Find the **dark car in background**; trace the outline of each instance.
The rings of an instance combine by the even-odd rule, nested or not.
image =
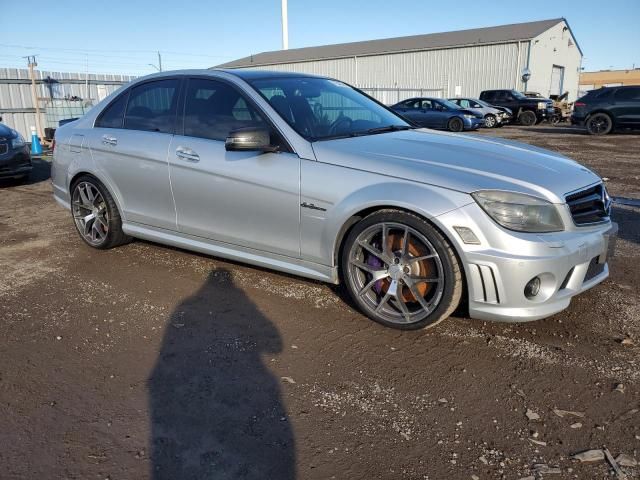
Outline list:
[[[514,118],[522,125],[530,126],[552,118],[555,112],[553,103],[550,99],[540,98],[531,98],[518,91],[510,89],[500,89],[496,90],[486,90],[480,93],[480,99],[493,105],[509,108],[513,113]]]
[[[484,117],[481,113],[477,113],[470,110],[462,109],[457,105],[445,99],[429,98],[412,98],[400,102],[390,107],[392,109],[415,124],[424,127],[436,129],[446,129],[455,132],[461,132],[465,130],[475,130],[484,124]]]
[[[21,134],[5,125],[0,122],[0,179],[8,178],[13,179],[23,180],[27,178],[31,172],[32,168],[31,158],[27,144]]]
[[[571,124],[585,126],[588,134],[595,135],[605,135],[616,129],[640,129],[640,86],[620,86],[616,87],[605,87],[589,92],[574,103],[574,109],[571,119]]]
[[[482,114],[485,121],[485,127],[490,128],[494,128],[501,127],[511,120],[511,112],[503,108],[493,106],[481,100],[472,98],[450,98],[449,101],[456,104],[461,108],[473,111],[472,112]]]

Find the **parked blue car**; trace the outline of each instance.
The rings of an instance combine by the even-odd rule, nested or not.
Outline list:
[[[477,129],[484,124],[484,117],[479,113],[460,108],[459,106],[445,99],[431,98],[412,98],[400,102],[390,107],[395,111],[415,124],[424,127],[436,129],[446,129],[455,132],[460,132],[466,130],[473,130]]]

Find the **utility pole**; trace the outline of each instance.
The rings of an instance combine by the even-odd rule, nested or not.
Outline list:
[[[159,51],[157,51],[158,61],[158,68],[161,73],[162,71],[162,64],[161,55]]]
[[[36,118],[35,116],[37,133],[40,138],[44,139],[44,133],[42,129],[41,121],[40,114],[41,116],[39,101],[37,94],[36,81],[35,77],[34,68],[37,66],[36,57],[35,55],[25,57],[28,63],[29,73],[31,81],[31,87],[32,101],[35,107],[36,111]]]
[[[288,50],[288,0],[281,0],[282,30],[282,50]]]

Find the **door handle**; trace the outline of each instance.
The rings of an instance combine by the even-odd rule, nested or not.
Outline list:
[[[107,135],[103,135],[102,139],[102,143],[106,145],[113,145],[113,146],[117,145],[117,138]]]
[[[200,159],[199,155],[194,151],[192,149],[179,146],[176,150],[176,155],[178,158],[192,162],[198,162]]]

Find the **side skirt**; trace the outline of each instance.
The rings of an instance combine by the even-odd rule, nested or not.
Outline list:
[[[307,278],[335,284],[339,283],[337,268],[279,255],[251,249],[227,243],[220,242],[144,225],[129,222],[123,223],[122,228],[125,233],[133,237],[194,251],[218,257],[267,268]]]

